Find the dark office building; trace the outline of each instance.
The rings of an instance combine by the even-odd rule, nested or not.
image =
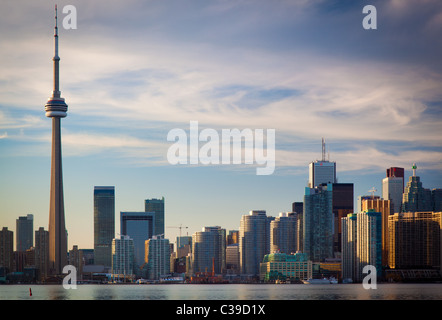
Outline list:
[[[334,225],[333,246],[333,250],[335,254],[341,252],[342,245],[341,244],[341,232],[342,234],[341,218],[346,217],[350,213],[354,213],[354,188],[353,183],[334,183],[332,188],[333,198],[333,217]]]
[[[165,213],[165,204],[164,197],[161,198],[163,199],[146,199],[145,202],[145,212],[153,212],[155,213],[155,217],[153,235],[164,235],[165,231],[164,217]]]
[[[33,224],[33,214],[28,214],[27,216],[23,216],[19,217],[16,221],[16,250],[20,252],[24,252],[29,248],[33,247],[33,239],[34,235]]]
[[[96,186],[94,189],[94,263],[97,265],[111,266],[112,262],[112,239],[115,238],[115,188],[112,186]]]

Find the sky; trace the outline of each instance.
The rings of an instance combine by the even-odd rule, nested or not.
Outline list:
[[[404,167],[407,182],[413,162],[425,188],[442,188],[442,2],[438,0],[232,0],[96,1],[58,1],[59,20],[60,90],[68,105],[68,116],[62,120],[63,171],[66,224],[69,247],[93,248],[93,186],[116,186],[116,235],[120,232],[120,211],[144,211],[144,199],[165,197],[165,237],[174,242],[182,225],[182,235],[190,235],[206,226],[220,226],[228,230],[238,230],[241,216],[252,210],[265,210],[271,217],[291,210],[292,202],[302,201],[308,178],[308,163],[321,158],[321,139],[325,137],[328,159],[337,163],[338,182],[354,184],[355,206],[357,196],[368,194],[373,187],[382,195],[382,181],[389,167]],[[4,0],[0,5],[0,226],[14,231],[18,216],[34,214],[34,229],[48,228],[50,175],[51,120],[45,117],[44,106],[52,91],[54,3],[40,0]],[[275,172],[270,175],[256,175],[257,164],[170,164],[166,153],[173,143],[167,140],[168,133],[176,128],[189,132],[190,121],[197,121],[200,129],[212,129],[220,133],[224,129],[275,129]],[[366,30],[362,26],[364,5],[375,5],[377,29]],[[62,23],[72,12],[62,12],[66,5],[74,5],[77,16],[77,29],[64,29]]]

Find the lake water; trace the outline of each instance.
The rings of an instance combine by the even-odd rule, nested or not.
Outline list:
[[[215,285],[203,284],[188,284],[130,285],[77,285],[77,289],[64,289],[62,285],[0,285],[0,300],[212,300],[340,300],[442,300],[442,284],[402,284],[378,284],[376,289],[365,290],[361,284],[310,285],[296,284],[219,284]],[[31,287],[32,297],[29,293]]]

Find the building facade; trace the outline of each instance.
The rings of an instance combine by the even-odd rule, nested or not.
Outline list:
[[[94,189],[94,254],[95,264],[100,265],[111,266],[112,260],[112,241],[115,237],[115,186],[95,186]]]
[[[439,269],[441,266],[441,212],[407,212],[399,213],[389,216],[389,266],[393,269]]]
[[[361,282],[365,276],[363,272],[364,267],[368,265],[374,266],[376,269],[378,280],[382,275],[382,214],[373,210],[369,210],[357,214],[357,248],[356,281]]]
[[[240,222],[239,239],[240,267],[240,273],[255,276],[259,276],[259,272],[260,264],[265,254],[268,254],[270,250],[270,222],[275,219],[266,215],[266,211],[262,210],[254,210],[249,212],[249,215],[243,215]]]
[[[297,244],[298,234],[298,221],[294,213],[288,213],[284,212],[279,214],[270,224],[270,253],[274,253],[279,252],[288,254],[297,252],[298,247],[298,242]]]
[[[45,231],[43,227],[41,227],[35,231],[35,264],[39,271],[39,276],[40,280],[44,281],[48,276],[49,264],[49,232]]]
[[[431,190],[423,188],[422,183],[419,176],[416,176],[416,167],[414,164],[413,169],[413,176],[410,176],[405,188],[403,195],[402,204],[402,212],[433,211],[432,197]]]
[[[307,259],[307,254],[303,253],[285,254],[287,253],[272,253],[264,256],[263,261],[260,265],[260,280],[265,282],[281,280],[282,281],[297,281],[312,279],[312,262]]]
[[[367,199],[362,201],[362,210],[367,211],[372,210],[376,212],[380,212],[382,217],[382,266],[387,267],[388,265],[388,238],[389,234],[388,225],[388,218],[390,215],[391,209],[390,204],[391,206],[391,201],[382,199]]]
[[[119,239],[115,238],[112,242],[112,266],[111,271],[114,279],[118,278],[119,279],[132,278],[134,275],[134,241],[128,236],[122,235]]]
[[[146,199],[145,202],[145,212],[155,212],[154,226],[153,235],[155,235],[160,236],[165,234],[165,200],[163,196],[161,199]]]
[[[313,188],[305,188],[304,203],[303,224],[304,252],[308,254],[309,260],[316,262],[321,262],[328,258],[333,258],[334,230],[333,205],[332,201],[333,199],[333,184],[326,184]]]
[[[0,265],[1,267],[5,267],[7,272],[12,272],[13,270],[13,254],[14,250],[13,245],[14,245],[13,238],[13,231],[9,230],[8,229],[7,227],[3,227],[0,231]]]
[[[123,235],[128,236],[132,239],[134,247],[134,268],[138,276],[142,276],[142,271],[141,267],[143,266],[145,259],[145,241],[152,238],[154,232],[155,214],[154,212],[120,212],[120,234]]]
[[[170,249],[169,240],[159,236],[154,236],[150,239],[145,241],[145,261],[147,266],[146,271],[147,279],[152,280],[159,280],[161,275],[166,275],[170,273],[170,269],[171,264],[170,257]]]
[[[322,184],[335,183],[336,181],[336,162],[332,162],[323,160],[321,161],[317,160],[310,163],[309,166],[309,178],[308,187],[313,188]]]
[[[218,226],[213,227],[204,227],[201,232],[195,232],[192,236],[192,268],[194,273],[214,272],[216,274],[221,274],[226,272],[226,230]]]
[[[33,240],[34,238],[33,216],[31,213],[26,216],[19,217],[16,221],[16,251],[24,252],[35,245]]]
[[[342,273],[342,279],[345,280],[351,279],[350,280],[356,279],[357,252],[357,214],[352,213],[347,215],[347,217],[343,217],[341,222],[342,224],[342,235],[341,233],[342,241],[342,267],[341,265]]]
[[[341,234],[342,230],[341,223],[341,218],[346,217],[350,213],[354,213],[354,187],[353,183],[333,183],[332,188],[332,193],[333,229],[334,229],[333,236],[333,252],[335,257],[340,257],[342,249],[341,246]]]
[[[378,278],[382,276],[382,214],[373,210],[369,210],[360,213],[347,215],[347,217],[342,218],[343,233],[342,234],[342,277],[344,281],[350,279],[355,282],[361,282],[366,275],[363,271],[365,266],[370,265],[375,267]]]
[[[385,200],[389,200],[391,201],[390,205],[391,213],[392,214],[396,212],[401,212],[402,206],[402,198],[404,190],[404,168],[392,167],[387,169],[387,173],[386,177],[382,181],[382,198]]]

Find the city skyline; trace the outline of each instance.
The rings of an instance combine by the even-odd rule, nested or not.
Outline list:
[[[78,28],[72,31],[60,28],[63,63],[61,78],[64,94],[69,100],[70,119],[62,127],[66,227],[68,232],[68,247],[93,248],[93,186],[115,186],[115,231],[120,230],[118,213],[144,211],[145,199],[165,198],[165,236],[173,243],[180,230],[170,227],[184,225],[183,235],[190,235],[206,226],[220,226],[228,230],[238,230],[241,216],[252,210],[265,210],[270,217],[290,210],[293,202],[302,200],[308,180],[308,163],[321,159],[321,138],[325,137],[331,161],[335,161],[338,183],[354,183],[354,197],[367,194],[373,186],[382,197],[382,183],[387,167],[405,167],[405,182],[411,174],[411,165],[417,162],[419,175],[425,189],[440,188],[442,179],[441,109],[442,105],[441,46],[436,40],[441,37],[441,4],[436,1],[420,2],[372,1],[378,11],[379,30],[368,31],[361,27],[363,1],[324,2],[319,1],[275,2],[211,2],[207,3],[166,1],[162,3],[134,1],[130,4],[77,2]],[[1,3],[2,12],[11,12],[0,24],[5,39],[0,48],[3,54],[0,96],[0,173],[2,177],[0,222],[15,232],[15,220],[20,216],[34,214],[34,229],[48,228],[51,129],[41,112],[41,104],[47,97],[52,80],[51,65],[53,7],[26,0],[23,4]],[[276,170],[272,176],[255,176],[255,168],[249,165],[203,166],[172,166],[167,161],[167,132],[174,128],[186,129],[191,120],[199,121],[201,128],[276,128]],[[60,9],[69,3],[59,2]]]

